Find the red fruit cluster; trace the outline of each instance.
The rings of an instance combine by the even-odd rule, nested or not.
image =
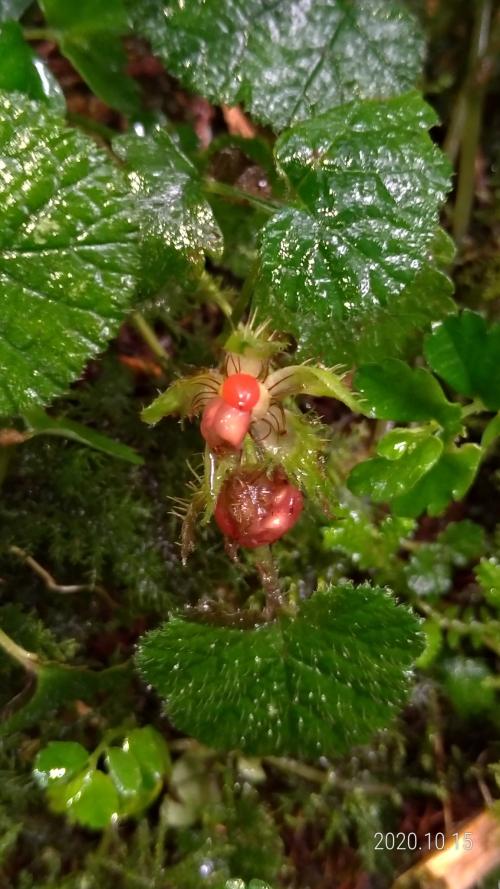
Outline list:
[[[303,498],[301,492],[291,484],[282,469],[276,468],[269,475],[260,467],[239,470],[231,475],[224,483],[218,498],[215,510],[215,519],[223,534],[242,547],[253,548],[274,543],[292,528],[299,518],[303,507]]]

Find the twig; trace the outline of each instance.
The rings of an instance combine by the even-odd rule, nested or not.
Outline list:
[[[471,889],[500,864],[500,825],[497,818],[487,812],[484,812],[463,824],[461,828],[455,832],[443,850],[432,854],[400,876],[393,885],[393,889],[414,889],[418,886],[426,887],[438,886],[442,889]]]
[[[4,631],[0,629],[0,647],[11,657],[24,667],[28,671],[35,674],[39,673],[40,665],[37,655],[25,649],[12,640]]]
[[[487,51],[492,10],[492,0],[481,0],[477,5],[470,54],[469,71],[465,88],[465,108],[456,200],[453,219],[453,234],[457,241],[462,240],[468,229],[474,199],[475,177],[475,163],[480,138],[483,108],[487,79],[480,76],[482,62]]]
[[[50,572],[24,550],[17,546],[11,544],[9,551],[23,560],[43,582],[49,590],[63,594],[72,594],[85,591],[94,592],[102,597],[113,608],[118,608],[117,604],[105,589],[99,585],[95,584],[82,584],[62,585],[57,582]]]

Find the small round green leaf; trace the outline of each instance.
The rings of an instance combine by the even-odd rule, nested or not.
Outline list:
[[[169,774],[171,769],[171,763],[169,750],[165,740],[151,725],[130,732],[124,742],[123,749],[132,754],[138,763],[144,778],[155,783],[159,782]]]
[[[46,787],[54,783],[61,783],[66,782],[85,767],[89,755],[86,749],[78,743],[69,741],[53,741],[40,751],[36,758],[33,773],[36,781],[42,787]]]
[[[132,796],[138,794],[142,788],[142,776],[140,767],[134,755],[130,752],[117,747],[111,747],[107,749],[106,764],[109,773],[120,795],[125,796]]]
[[[91,769],[75,777],[68,785],[50,788],[49,799],[53,810],[59,813],[67,814],[70,819],[85,827],[96,829],[106,828],[118,814],[119,804],[118,794],[114,784],[109,776],[100,771]]]

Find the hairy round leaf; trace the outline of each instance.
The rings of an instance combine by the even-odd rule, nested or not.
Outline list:
[[[397,606],[388,591],[367,585],[355,587],[348,583],[316,594],[302,605],[296,619],[282,616],[275,622],[250,630],[231,629],[174,619],[144,638],[136,660],[142,674],[166,700],[167,711],[176,726],[214,748],[238,748],[253,754],[288,754],[306,757],[338,753],[369,739],[375,730],[387,724],[404,702],[408,689],[408,671],[421,648],[417,620],[406,608]]]
[[[0,379],[0,415],[15,414],[34,403],[46,402],[63,391],[81,372],[87,360],[101,350],[123,319],[134,291],[138,260],[136,229],[129,192],[124,179],[92,141],[65,126],[63,120],[45,108],[17,94],[0,94]]]

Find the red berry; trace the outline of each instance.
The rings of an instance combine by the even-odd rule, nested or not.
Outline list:
[[[221,391],[221,395],[224,401],[229,405],[238,409],[250,412],[257,404],[260,398],[260,388],[258,380],[252,375],[244,373],[237,373],[227,377],[224,381]]]
[[[227,450],[239,450],[248,431],[251,420],[250,414],[228,405],[222,398],[216,397],[207,404],[203,412],[200,430],[210,449],[216,453],[221,453]]]
[[[279,539],[293,527],[300,517],[303,505],[302,493],[289,482],[284,472],[277,467],[269,477],[261,468],[239,470],[226,480],[218,497],[214,515],[217,524],[224,535],[243,547],[254,548],[272,543]]]

